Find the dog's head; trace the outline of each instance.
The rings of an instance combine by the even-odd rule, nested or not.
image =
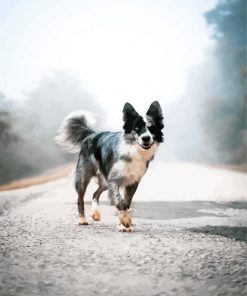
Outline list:
[[[123,112],[123,119],[124,123],[123,130],[124,128],[125,137],[131,141],[136,141],[143,149],[147,149],[151,148],[154,143],[155,142],[159,143],[163,142],[163,135],[162,130],[164,126],[163,122],[163,118],[162,111],[160,104],[155,100],[150,106],[146,114],[145,119],[139,115],[131,104],[127,103],[124,105]]]

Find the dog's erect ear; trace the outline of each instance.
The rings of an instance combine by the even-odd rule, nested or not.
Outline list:
[[[129,119],[130,118],[132,118],[138,116],[138,114],[134,108],[131,104],[127,102],[128,103],[125,103],[123,110],[123,121],[125,121]]]
[[[161,129],[164,127],[163,120],[163,116],[161,107],[158,101],[154,101],[150,106],[146,114],[147,118],[147,119],[150,123],[155,125],[156,126]]]
[[[123,127],[125,131],[125,133],[129,133],[131,132],[134,119],[139,116],[139,115],[134,108],[130,103],[125,103],[123,110],[123,117],[124,125]]]
[[[154,101],[150,106],[146,114],[147,116],[154,117],[163,117],[162,112],[161,106],[160,105],[158,101]]]

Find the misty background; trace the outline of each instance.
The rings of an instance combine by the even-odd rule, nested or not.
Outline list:
[[[246,0],[204,1],[135,1],[76,1],[72,4],[67,1],[35,1],[35,8],[31,5],[31,1],[14,1],[1,0],[0,5],[0,76],[0,183],[5,183],[12,180],[41,173],[50,168],[75,160],[77,156],[62,151],[54,142],[54,137],[61,122],[68,113],[77,109],[85,109],[100,115],[102,129],[119,130],[122,126],[122,109],[124,102],[129,101],[139,111],[145,112],[152,101],[157,100],[162,104],[165,120],[165,142],[159,151],[158,159],[168,161],[188,161],[218,165],[246,165],[246,144],[247,140],[246,123]]]

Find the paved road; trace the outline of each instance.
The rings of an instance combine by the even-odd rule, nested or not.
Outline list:
[[[116,230],[117,220],[114,208],[105,205],[101,206],[102,221],[98,222],[90,221],[90,226],[78,226],[76,218],[76,197],[71,184],[66,178],[49,184],[0,194],[0,200],[2,212],[0,219],[0,234],[1,238],[0,247],[0,296],[33,295],[119,295],[141,296],[150,295],[201,295],[246,295],[246,242],[238,241],[222,236],[193,231],[184,223],[187,219],[160,220],[134,219],[135,227],[134,231],[130,233],[120,233]],[[196,218],[190,218],[188,224],[193,225]]]

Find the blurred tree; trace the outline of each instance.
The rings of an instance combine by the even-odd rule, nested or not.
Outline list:
[[[10,142],[15,141],[17,140],[17,136],[13,133],[11,121],[11,116],[9,110],[9,102],[4,94],[0,92],[0,140],[1,146],[5,146],[9,144]]]
[[[0,109],[0,140],[1,144],[8,144],[11,140],[12,136],[11,131],[10,132],[11,126],[9,120],[9,113],[5,111]]]
[[[218,95],[207,98],[204,102],[205,111],[202,117],[203,126],[210,141],[218,153],[218,157],[222,162],[237,163],[245,162],[246,136],[246,0],[225,0],[219,2],[215,9],[206,13],[205,17],[209,25],[213,27],[213,38],[217,41],[214,53],[217,59],[219,78],[214,82],[218,83],[217,89]]]
[[[22,102],[18,102],[12,103],[11,109],[0,112],[0,183],[2,183],[23,177],[38,174],[48,169],[72,160],[76,160],[76,156],[63,152],[61,148],[55,143],[54,138],[61,122],[67,114],[74,110],[83,109],[100,114],[101,110],[93,96],[87,93],[81,86],[81,82],[69,75],[63,72],[57,72],[52,75],[41,80],[37,87],[31,91],[24,94],[25,98]],[[2,95],[0,98],[0,106],[6,106],[6,98]],[[18,142],[13,141],[16,134],[18,137]]]
[[[18,158],[14,152],[20,140],[20,139],[14,130],[15,120],[12,110],[13,110],[13,106],[10,100],[2,93],[0,93],[0,183],[3,183],[16,177],[16,167],[20,166],[21,162]]]
[[[62,121],[67,114],[75,110],[82,109],[100,114],[101,110],[99,106],[92,95],[88,94],[81,86],[81,82],[68,74],[63,72],[56,72],[51,75],[42,79],[36,88],[25,94],[25,99],[22,104],[17,107],[15,112],[18,114],[15,127],[15,131],[23,140],[16,153],[24,160],[26,165],[31,168],[30,174],[36,174],[42,172],[47,169],[75,159],[76,156],[63,151],[55,142],[54,138]]]
[[[246,162],[245,154],[247,133],[246,128],[246,9],[246,0],[225,0],[219,2],[215,8],[204,15],[207,22],[211,29],[214,45],[206,51],[205,62],[190,69],[187,81],[187,89],[183,96],[178,100],[166,107],[166,128],[167,142],[171,145],[170,149],[175,159],[215,163],[242,163]]]

